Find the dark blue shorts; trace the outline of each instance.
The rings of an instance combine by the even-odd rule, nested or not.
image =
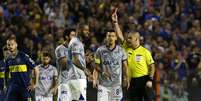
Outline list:
[[[6,95],[4,91],[2,90],[0,90],[0,101],[5,101]]]
[[[10,86],[7,93],[7,98],[6,96],[7,100],[8,101],[31,101],[32,100],[31,97],[31,92],[26,89],[26,88],[14,86]]]

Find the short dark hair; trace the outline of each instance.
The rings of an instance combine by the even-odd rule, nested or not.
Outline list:
[[[51,54],[45,51],[44,53],[43,51],[43,57],[50,57],[51,59]]]
[[[63,36],[65,40],[65,36],[69,36],[72,31],[76,32],[76,29],[72,28],[68,28],[67,30],[67,27],[64,31]]]
[[[13,41],[17,42],[16,37],[15,35],[10,35],[7,40],[12,41],[10,40],[15,40]]]
[[[117,32],[113,29],[106,29],[105,31],[106,33],[111,32]]]

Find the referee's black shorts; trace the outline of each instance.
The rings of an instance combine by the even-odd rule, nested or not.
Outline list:
[[[136,78],[132,78],[130,83],[129,94],[129,100],[132,101],[152,101],[152,96],[151,92],[152,92],[154,91],[150,88],[147,88],[146,83],[149,79],[149,78],[148,74],[147,76],[144,76]]]

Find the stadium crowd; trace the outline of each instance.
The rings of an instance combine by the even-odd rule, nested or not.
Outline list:
[[[64,41],[63,36],[65,28],[76,28],[85,47],[86,58],[88,66],[92,71],[94,67],[93,55],[97,48],[104,42],[105,30],[109,28],[110,29],[114,27],[111,20],[111,15],[114,9],[118,7],[119,24],[126,37],[127,32],[135,30],[139,31],[141,35],[141,40],[144,46],[151,51],[156,63],[157,71],[160,72],[161,96],[160,95],[161,101],[196,101],[201,99],[199,95],[201,92],[201,0],[114,0],[116,1],[110,0],[0,0],[0,47],[3,47],[8,36],[15,34],[18,40],[19,50],[23,51],[31,56],[37,63],[41,63],[42,52],[47,51],[53,55],[53,59],[52,64],[55,65],[55,58],[54,53],[56,46],[57,46]]]

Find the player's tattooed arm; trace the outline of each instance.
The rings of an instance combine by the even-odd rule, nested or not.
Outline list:
[[[149,75],[150,79],[153,79],[155,71],[155,65],[154,64],[150,64],[149,67]]]
[[[127,62],[128,64],[127,60],[124,60],[123,63],[123,86],[127,88],[127,90],[130,86],[130,81],[129,72],[128,66]]]
[[[55,96],[57,94],[58,82],[57,83],[58,79],[58,76],[54,76],[53,79],[53,84],[50,90],[50,92],[54,94]]]
[[[96,66],[93,72],[93,88],[97,88],[97,80],[99,75],[100,69],[100,64],[96,64]]]
[[[72,59],[73,64],[77,66],[75,67],[77,67],[84,71],[84,73],[88,76],[92,75],[91,74],[90,70],[85,67],[83,67],[79,59],[79,54],[75,54]]]
[[[32,91],[33,90],[34,90],[38,83],[39,79],[39,67],[37,65],[33,70],[33,77],[35,77],[31,79],[31,83],[28,87],[27,89]]]
[[[152,84],[153,78],[155,71],[155,65],[154,64],[150,64],[149,67],[149,78],[151,78],[147,81],[146,86],[150,88],[152,88]]]
[[[35,80],[34,84],[37,85],[39,80],[39,67],[37,65],[34,69]]]

